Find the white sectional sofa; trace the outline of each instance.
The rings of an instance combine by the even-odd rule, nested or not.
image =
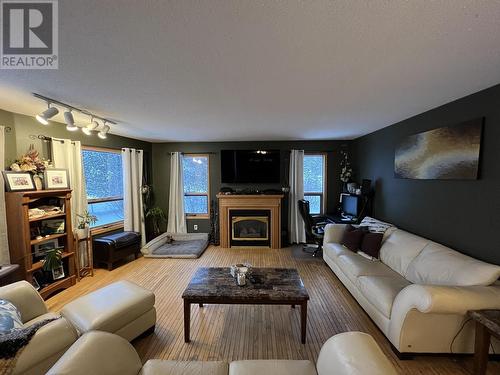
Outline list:
[[[132,345],[119,336],[109,333],[97,331],[93,331],[83,334],[46,374],[51,375],[85,375],[92,374],[115,375],[246,375],[262,374],[283,375],[397,375],[396,370],[370,335],[359,332],[350,332],[342,333],[332,337],[324,343],[318,358],[317,366],[307,360],[250,360],[234,361],[230,363],[219,361],[179,361],[152,359],[147,361],[143,366],[139,357]]]
[[[323,249],[323,256],[325,261],[366,312],[387,337],[398,354],[405,353],[472,353],[474,349],[474,325],[467,317],[467,310],[486,309],[500,309],[500,266],[479,261],[432,241],[393,227],[385,232],[380,253],[380,260],[371,260],[348,249],[340,244],[345,228],[345,224],[331,224],[326,226]],[[496,352],[500,352],[500,342],[493,340]]]

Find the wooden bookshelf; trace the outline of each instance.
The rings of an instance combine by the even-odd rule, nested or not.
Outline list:
[[[39,291],[44,299],[56,292],[74,285],[76,281],[74,243],[71,220],[71,189],[65,190],[48,190],[21,192],[5,192],[9,245],[11,263],[15,263],[20,265],[17,279],[24,279],[33,284],[33,275],[42,272],[43,262],[35,257],[35,247],[50,241],[56,240],[63,249],[62,259],[65,277],[61,279],[52,280],[45,273],[44,282]],[[33,231],[39,230],[44,220],[52,220],[59,219],[64,220],[64,233],[56,233],[36,239],[33,235]],[[29,218],[28,210],[52,201],[57,202],[63,208],[63,213],[34,218]]]

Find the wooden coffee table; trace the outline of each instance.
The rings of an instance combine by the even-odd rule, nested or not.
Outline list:
[[[491,335],[499,339],[500,339],[500,310],[477,310],[473,311],[469,311],[468,314],[476,323],[475,328],[475,343],[474,366],[474,375],[481,375],[486,374],[488,361]]]
[[[246,304],[279,305],[301,305],[301,342],[305,344],[306,340],[307,305],[309,296],[296,269],[274,268],[252,268],[252,278],[254,282],[248,279],[246,286],[238,286],[235,279],[231,276],[229,268],[198,268],[182,296],[184,303],[184,326],[185,342],[190,342],[190,326],[191,304],[197,304],[201,307],[205,304]]]

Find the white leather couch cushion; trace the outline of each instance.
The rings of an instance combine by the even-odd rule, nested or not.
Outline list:
[[[334,336],[327,340],[323,346],[320,352],[317,363],[317,370],[319,375],[395,375],[398,373],[372,337],[366,333],[358,332],[346,332]],[[271,371],[265,374],[273,374]]]
[[[325,243],[323,246],[323,253],[327,256],[332,259],[336,259],[341,255],[343,255],[351,251],[344,246],[339,243]]]
[[[155,297],[152,292],[130,281],[123,280],[114,283],[90,293],[67,304],[61,311],[62,315],[68,319],[76,328],[81,334],[92,330],[99,330],[114,333],[138,318],[147,313],[154,307]]]
[[[454,286],[466,286],[489,285],[493,284],[500,276],[500,266],[498,266],[480,261],[444,246],[437,243],[430,242],[422,251],[410,264],[407,271],[406,278],[416,284]]]
[[[349,251],[344,254],[339,256],[336,262],[350,281],[357,285],[357,278],[360,276],[394,276],[395,272],[378,260],[370,260],[358,254]]]
[[[382,262],[401,275],[405,277],[407,269],[412,260],[422,251],[427,244],[431,242],[430,240],[423,238],[399,229],[397,229],[388,237],[382,246],[380,252],[380,258]]]
[[[316,375],[315,365],[311,362],[306,360],[246,360],[242,361],[235,361],[230,363],[229,368],[229,375],[254,375],[258,374],[265,375],[263,374],[276,375]]]
[[[55,364],[47,373],[47,375],[95,375],[99,374],[114,375],[137,375],[141,368],[141,362],[137,353],[130,343],[117,335],[105,332],[93,331],[85,334],[78,339]]]
[[[56,320],[48,323],[39,329],[21,353],[16,363],[14,374],[22,374],[26,372],[43,373],[76,341],[78,337],[77,333],[71,324],[65,318],[60,318]],[[47,313],[31,320],[24,325],[29,326],[42,320],[59,317],[60,316],[52,313]]]
[[[204,361],[174,361],[158,360],[148,360],[141,370],[140,375],[227,375],[229,366],[226,362]]]
[[[408,281],[397,273],[394,273],[394,275],[390,277],[386,276],[362,276],[358,278],[358,287],[363,295],[375,308],[390,320],[392,307],[394,300],[401,290],[411,284]]]

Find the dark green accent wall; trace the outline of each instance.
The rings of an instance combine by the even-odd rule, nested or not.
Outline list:
[[[401,228],[444,244],[462,252],[482,260],[500,264],[500,248],[498,238],[500,231],[500,84],[490,88],[426,112],[355,140],[352,145],[353,164],[359,175],[375,181],[376,190],[374,204],[374,216],[395,224]],[[394,177],[394,153],[396,144],[404,137],[424,131],[444,126],[455,124],[480,117],[485,117],[480,167],[480,178],[476,180],[419,180],[399,179]]]
[[[313,152],[327,152],[327,199],[326,204],[328,212],[333,212],[336,206],[340,192],[341,184],[339,178],[339,171],[338,164],[340,147],[346,142],[334,141],[286,141],[256,142],[224,142],[174,143],[153,144],[153,168],[155,199],[157,204],[168,213],[168,202],[170,171],[170,153],[178,151],[186,153],[210,153],[210,187],[211,199],[215,200],[221,186],[220,163],[220,151],[226,149],[281,149],[281,180],[286,181],[288,176],[289,150],[294,149],[301,149]],[[192,233],[194,224],[199,224],[198,232],[208,232],[210,227],[209,221],[205,219],[189,219],[188,224],[188,230]],[[264,189],[269,188],[280,189],[282,184],[223,184],[235,188],[253,188]],[[287,219],[288,203],[285,199],[282,211],[282,229],[285,230],[287,226]]]

